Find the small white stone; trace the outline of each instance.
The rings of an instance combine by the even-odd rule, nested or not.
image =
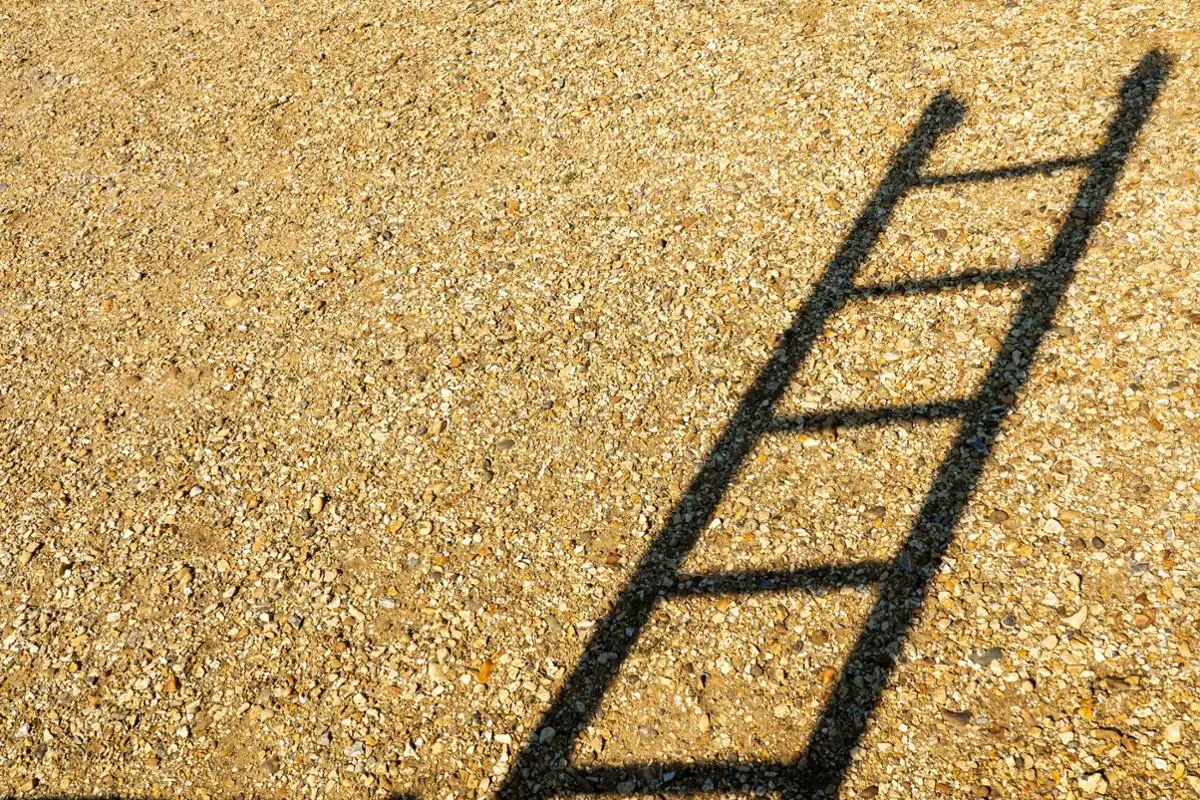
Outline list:
[[[1088,610],[1086,606],[1083,606],[1077,611],[1069,617],[1064,618],[1063,622],[1071,627],[1078,629],[1086,622],[1088,615]]]
[[[1102,794],[1106,793],[1108,787],[1108,783],[1103,773],[1098,771],[1084,775],[1078,779],[1078,785],[1083,792],[1090,794]]]

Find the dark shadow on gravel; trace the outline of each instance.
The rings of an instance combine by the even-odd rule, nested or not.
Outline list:
[[[940,137],[960,123],[965,108],[947,93],[936,97],[894,157],[885,176],[804,305],[797,314],[662,529],[656,535],[607,616],[598,623],[582,657],[539,722],[498,793],[500,800],[536,800],[592,794],[747,792],[789,798],[837,796],[857,747],[881,698],[904,641],[943,558],[1004,421],[1012,409],[1040,343],[1053,324],[1055,313],[1127,158],[1170,70],[1170,57],[1156,49],[1145,56],[1119,89],[1120,106],[1100,147],[1093,154],[949,175],[922,175],[922,169]],[[665,599],[686,595],[823,589],[866,585],[879,586],[879,595],[803,751],[791,761],[656,762],[594,768],[571,766],[569,759],[575,740],[593,716],[656,606]],[[831,426],[886,425],[927,419],[961,419],[958,435],[943,458],[907,538],[891,561],[825,565],[797,572],[682,575],[680,569],[751,450],[763,435]],[[780,418],[774,410],[833,313],[855,299],[958,289],[978,284],[1016,284],[1026,287],[1010,328],[976,395],[944,403],[894,407],[835,409],[805,418]],[[902,199],[910,190],[1049,174],[1065,169],[1086,169],[1069,212],[1042,262],[1023,268],[973,272],[917,282],[859,286],[853,280]]]
[[[788,328],[663,528],[658,532],[607,617],[599,621],[579,663],[561,687],[497,793],[500,800],[536,800],[592,794],[752,792],[787,798],[836,797],[857,747],[880,700],[897,657],[1005,419],[1014,404],[1039,345],[1048,330],[1131,149],[1167,77],[1171,61],[1164,52],[1149,52],[1120,87],[1120,108],[1109,126],[1105,141],[1093,154],[959,174],[925,176],[920,172],[940,137],[961,122],[964,107],[947,93],[936,97],[893,159],[887,173],[809,297]],[[868,585],[881,587],[877,599],[801,756],[790,761],[663,762],[583,769],[570,766],[569,755],[577,736],[591,719],[655,607],[664,599],[686,595],[822,589]],[[801,571],[682,575],[679,570],[747,456],[763,435],[829,426],[877,425],[949,418],[962,419],[959,433],[943,459],[909,535],[892,561],[826,565]],[[878,408],[838,409],[805,418],[781,418],[773,411],[833,313],[856,298],[946,290],[987,283],[1023,283],[1026,287],[1012,325],[976,396],[946,403]],[[913,188],[1011,179],[1087,167],[1072,206],[1044,260],[1027,268],[965,274],[912,283],[855,286],[854,277],[882,233],[899,201]],[[83,800],[83,796],[38,794],[58,800]],[[118,795],[94,795],[89,800],[117,800]],[[414,795],[395,794],[390,800],[416,800]]]

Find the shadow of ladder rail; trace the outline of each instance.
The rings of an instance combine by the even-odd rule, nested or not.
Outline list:
[[[595,794],[745,792],[791,798],[836,796],[906,638],[1005,418],[1010,411],[1036,351],[1048,329],[1128,155],[1169,71],[1169,57],[1151,50],[1119,88],[1119,107],[1098,150],[1088,155],[976,172],[926,176],[921,171],[940,136],[961,122],[963,106],[946,93],[933,100],[891,162],[886,175],[709,454],[676,508],[653,540],[608,615],[598,623],[579,663],[560,689],[497,792],[500,800],[525,800]],[[667,598],[838,587],[878,585],[878,596],[800,757],[792,762],[753,761],[673,762],[577,768],[568,763],[575,740],[590,720],[657,604]],[[831,565],[795,571],[686,576],[679,568],[712,517],[724,493],[760,437],[824,425],[874,425],[933,418],[961,420],[956,437],[945,454],[908,536],[892,560]],[[977,394],[966,399],[922,405],[835,410],[805,418],[781,418],[774,409],[833,313],[856,299],[949,290],[980,283],[1025,285],[1018,310]],[[1051,174],[1066,168],[1086,169],[1069,212],[1041,263],[1007,270],[978,271],[915,282],[860,286],[853,280],[903,196],[916,189]]]

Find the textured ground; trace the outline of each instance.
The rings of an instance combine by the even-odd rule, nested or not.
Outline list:
[[[973,496],[842,789],[843,797],[1200,797],[1200,380],[1199,6],[1189,0],[1113,3],[522,2],[474,3],[8,0],[0,23],[0,793],[184,797],[492,797],[603,616],[930,99],[948,89],[966,106],[964,122],[940,141],[928,169],[946,173],[1091,152],[1103,135],[1122,79],[1154,47],[1175,61]],[[658,607],[573,754],[579,766],[658,760],[794,758],[872,602],[871,589],[674,600]],[[948,419],[827,436],[772,437],[756,449],[685,566],[690,570],[779,569],[890,556],[905,535],[955,428]],[[1004,337],[1020,288],[986,286],[856,303],[839,312],[788,390],[787,409],[938,401],[971,392]],[[908,279],[1036,261],[1068,212],[1081,169],[1054,175],[929,189],[903,201],[861,273],[864,281]]]

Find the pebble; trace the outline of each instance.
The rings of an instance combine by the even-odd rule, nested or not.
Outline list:
[[[1080,777],[1077,782],[1080,790],[1087,794],[1106,794],[1108,787],[1108,782],[1103,772],[1099,771],[1095,771],[1086,774]]]
[[[23,567],[28,565],[41,547],[41,543],[35,542],[25,546],[22,550],[18,557],[18,564]]]
[[[195,578],[195,571],[193,567],[185,565],[177,570],[174,577],[176,586],[181,589],[186,589],[191,586]]]
[[[1088,618],[1088,608],[1082,605],[1077,611],[1070,615],[1062,619],[1063,623],[1073,628],[1078,629],[1082,627]]]
[[[998,647],[992,647],[988,648],[983,648],[972,651],[969,657],[971,661],[983,667],[988,667],[993,663],[1003,658],[1004,652],[1002,648]]]
[[[831,685],[837,680],[839,674],[837,669],[828,666],[823,668],[820,673],[821,685],[827,687]]]
[[[941,715],[946,721],[957,727],[965,727],[972,721],[972,714],[968,711],[957,711],[949,709],[941,709]]]

